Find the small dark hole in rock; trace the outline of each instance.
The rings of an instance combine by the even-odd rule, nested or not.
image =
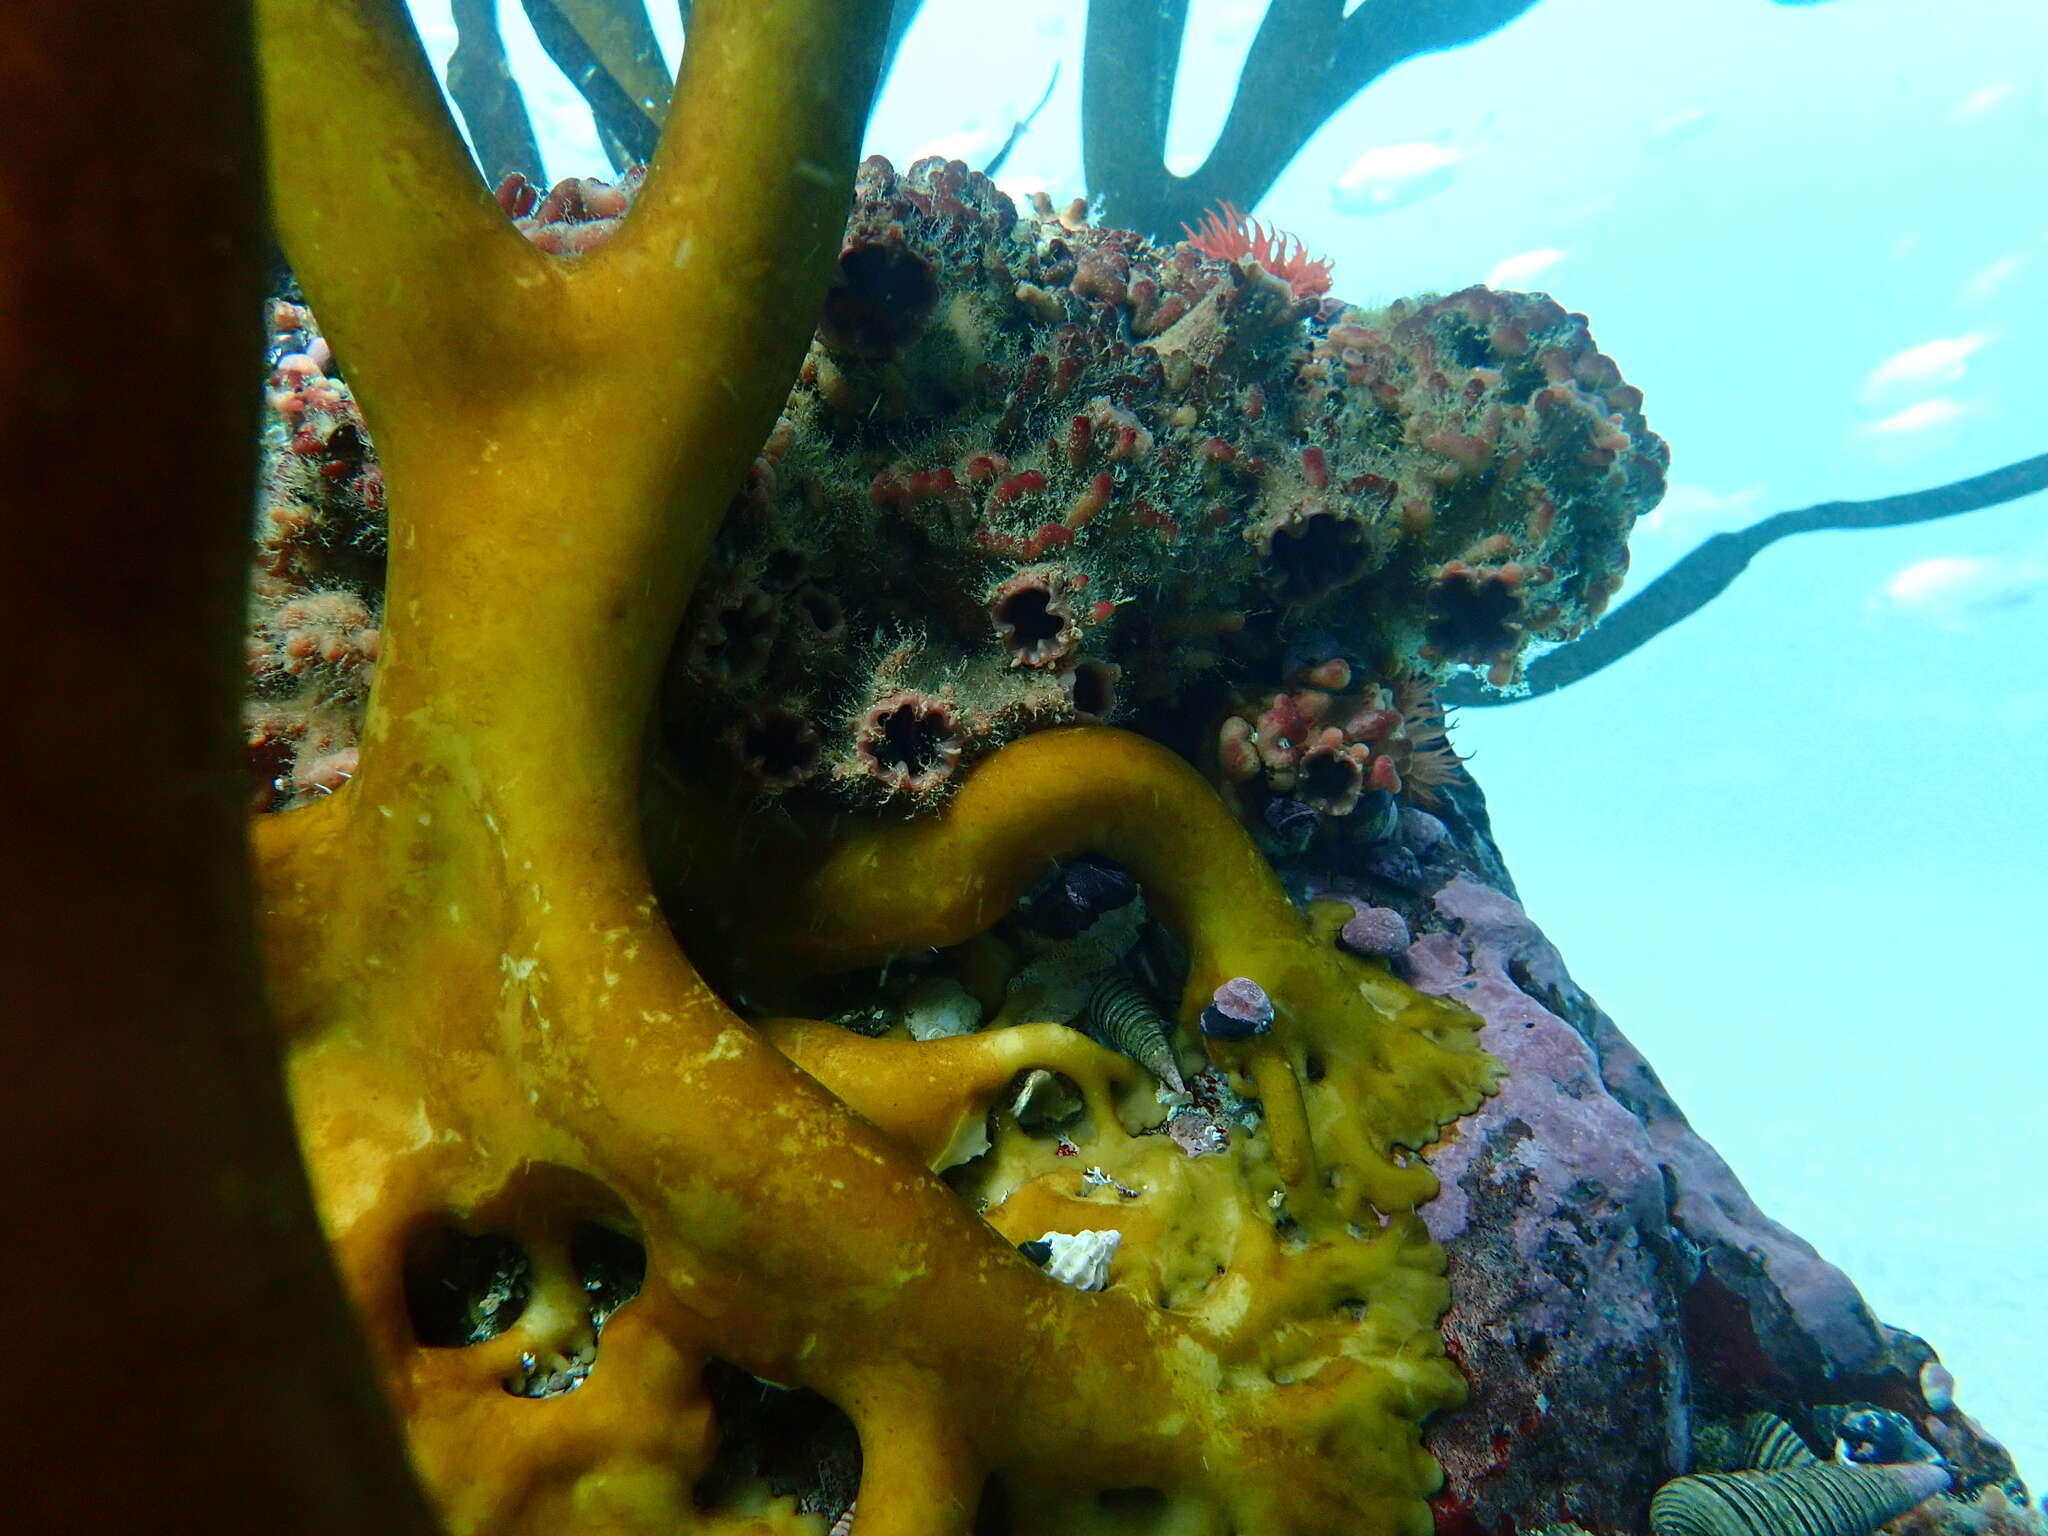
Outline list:
[[[587,1295],[593,1327],[601,1331],[607,1320],[642,1290],[646,1273],[646,1249],[636,1238],[603,1225],[587,1223],[578,1227],[571,1239],[570,1259]]]
[[[807,588],[796,594],[796,604],[820,636],[831,638],[838,633],[843,623],[843,611],[838,601],[829,594],[816,588]]]
[[[1492,368],[1501,362],[1485,333],[1469,325],[1458,325],[1450,328],[1448,352],[1459,366],[1469,369]]]
[[[901,245],[883,244],[863,245],[844,251],[839,259],[837,279],[827,296],[821,330],[827,345],[835,352],[868,359],[885,358],[919,334],[939,291],[933,264]]]
[[[744,651],[759,643],[770,631],[769,609],[764,605],[743,601],[726,606],[718,613],[718,622],[723,632],[722,649],[729,654]]]
[[[820,750],[818,735],[801,717],[778,709],[759,718],[742,731],[740,739],[741,756],[749,771],[765,784],[773,786],[790,786],[808,777],[819,766]]]
[[[1097,662],[1085,661],[1076,665],[1071,675],[1071,698],[1075,712],[1100,719],[1108,715],[1114,706],[1114,678],[1109,667]]]
[[[718,1452],[693,1491],[700,1512],[756,1512],[767,1497],[792,1497],[799,1512],[817,1513],[830,1523],[851,1504],[858,1490],[862,1459],[858,1435],[851,1420],[833,1402],[808,1390],[787,1388],[763,1381],[727,1362],[713,1358],[703,1372],[720,1433]]]
[[[801,550],[785,547],[772,552],[763,563],[760,580],[762,585],[771,589],[786,591],[795,586],[802,576],[808,564],[807,558]]]
[[[529,1261],[523,1247],[503,1234],[470,1235],[444,1223],[420,1231],[408,1245],[403,1264],[403,1282],[409,1319],[417,1342],[429,1348],[463,1347],[488,1341],[509,1329],[523,1314],[529,1295]]]

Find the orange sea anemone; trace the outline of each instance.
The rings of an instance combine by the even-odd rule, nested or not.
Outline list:
[[[1395,705],[1403,718],[1398,734],[1407,744],[1406,761],[1401,765],[1403,782],[1411,800],[1426,809],[1435,806],[1440,800],[1439,790],[1463,776],[1463,757],[1450,745],[1444,710],[1429,679],[1405,675],[1395,680]]]
[[[1199,229],[1182,225],[1188,244],[1209,257],[1221,260],[1249,259],[1275,277],[1287,282],[1297,299],[1316,297],[1330,291],[1333,267],[1327,259],[1310,257],[1304,244],[1293,236],[1267,227],[1243,213],[1232,203],[1226,200],[1206,213]]]

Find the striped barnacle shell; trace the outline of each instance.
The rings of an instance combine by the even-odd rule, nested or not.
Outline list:
[[[1119,970],[1112,970],[1104,975],[1091,991],[1083,1016],[1087,1033],[1100,1043],[1135,1060],[1172,1091],[1185,1092],[1185,1085],[1173,1050],[1165,1018],[1144,990]]]
[[[1947,1471],[1934,1465],[1866,1466],[1815,1462],[1770,1470],[1699,1474],[1679,1478],[1662,1486],[1651,1502],[1650,1523],[1653,1536],[1870,1536],[1878,1527],[1950,1486]]]
[[[1820,1460],[1791,1425],[1775,1414],[1759,1410],[1742,1421],[1742,1466],[1753,1469],[1772,1470],[1798,1465],[1814,1464]]]

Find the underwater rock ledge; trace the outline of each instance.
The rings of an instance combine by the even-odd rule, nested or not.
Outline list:
[[[1952,1380],[1927,1342],[1877,1321],[1850,1279],[1803,1240],[1759,1210],[1721,1156],[1693,1130],[1641,1053],[1570,975],[1561,956],[1519,904],[1490,830],[1481,789],[1469,779],[1449,789],[1440,815],[1406,811],[1398,843],[1365,861],[1359,879],[1303,878],[1301,893],[1345,898],[1363,913],[1398,913],[1414,937],[1388,963],[1421,991],[1457,999],[1487,1019],[1480,1041],[1508,1070],[1500,1091],[1423,1155],[1444,1186],[1422,1215],[1448,1255],[1453,1301],[1442,1328],[1473,1395],[1431,1423],[1424,1442],[1445,1468],[1446,1485],[1433,1502],[1440,1536],[1494,1536],[1567,1524],[1594,1531],[1640,1531],[1655,1490],[1690,1470],[1735,1467],[1734,1426],[1763,1409],[1789,1420],[1815,1445],[1834,1447],[1842,1420],[1859,1411],[1902,1417],[1939,1448],[1955,1486],[1915,1518],[1923,1530],[2039,1529],[2012,1457],[1955,1402]]]

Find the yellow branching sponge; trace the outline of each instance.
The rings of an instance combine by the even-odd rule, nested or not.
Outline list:
[[[1419,1447],[1420,1420],[1461,1393],[1437,1334],[1443,1263],[1413,1211],[1435,1185],[1405,1154],[1479,1099],[1492,1073],[1463,1015],[1347,958],[1295,914],[1257,852],[1197,774],[1159,748],[1116,732],[1077,729],[1020,742],[985,762],[939,820],[819,838],[783,879],[720,861],[719,813],[658,797],[655,850],[732,893],[738,947],[810,971],[977,934],[1060,852],[1092,848],[1127,863],[1194,958],[1184,1014],[1232,976],[1258,979],[1278,1009],[1270,1034],[1209,1049],[1264,1118],[1225,1152],[1192,1159],[1159,1134],[1135,1066],[1069,1029],[1029,1019],[961,1041],[865,1041],[800,1022],[746,1023],[699,978],[664,922],[642,847],[640,750],[662,657],[731,486],[771,420],[822,294],[887,7],[879,0],[700,0],[662,151],[621,234],[571,267],[521,241],[474,179],[398,6],[378,0],[260,0],[258,11],[281,235],[375,431],[393,509],[383,655],[354,780],[322,804],[257,826],[265,945],[302,1139],[342,1274],[443,1518],[453,1531],[820,1531],[767,1481],[713,1485],[723,1431],[706,1371],[713,1360],[836,1403],[858,1431],[860,1536],[965,1536],[992,1482],[1015,1532],[1421,1533],[1436,1469]],[[995,1114],[992,1152],[939,1180],[1016,1073],[1042,1065],[1078,1083],[1090,1106],[1068,1157]],[[486,1233],[518,1245],[439,1334],[421,1253]],[[1018,1251],[1018,1240],[1081,1228],[1122,1234],[1104,1291],[1063,1286]],[[597,1307],[591,1233],[645,1248],[631,1302]]]

